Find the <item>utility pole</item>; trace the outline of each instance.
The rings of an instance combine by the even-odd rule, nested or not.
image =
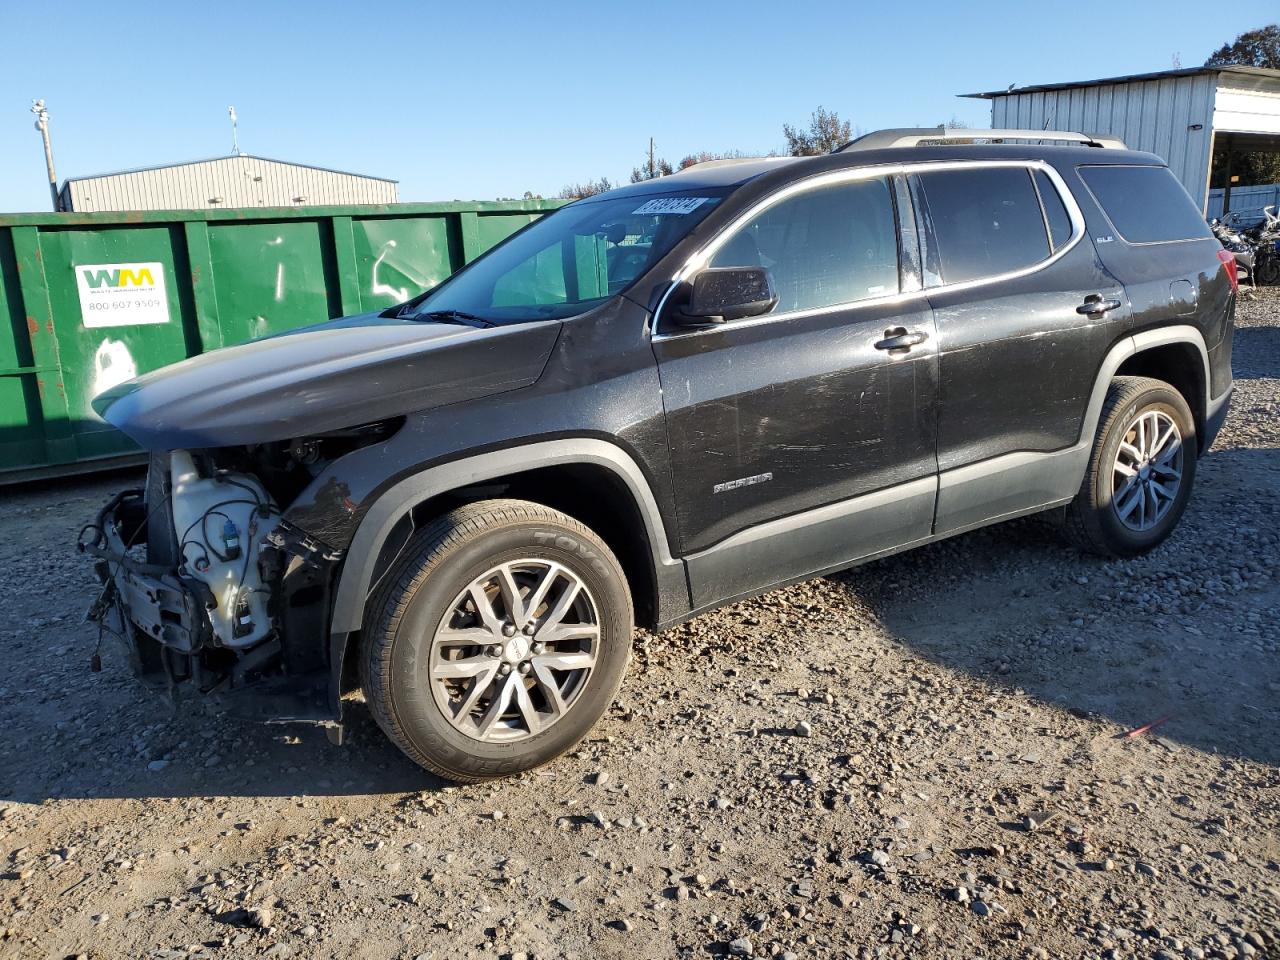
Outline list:
[[[655,147],[654,138],[650,136],[649,141],[648,164],[648,170],[649,178],[652,179],[656,176],[655,163]]]
[[[59,212],[60,208],[59,194],[49,133],[48,114],[45,104],[41,98],[32,102],[31,112],[37,116],[35,126],[42,136],[53,208],[54,212]]]

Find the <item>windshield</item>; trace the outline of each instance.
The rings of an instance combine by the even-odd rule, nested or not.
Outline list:
[[[461,316],[496,324],[533,319],[559,319],[583,312],[624,291],[721,202],[724,191],[702,191],[695,195],[685,193],[627,197],[573,204],[546,216],[441,285],[402,315],[423,318],[430,314]]]

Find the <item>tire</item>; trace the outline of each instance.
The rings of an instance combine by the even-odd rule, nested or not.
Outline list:
[[[1107,557],[1132,557],[1148,551],[1166,539],[1178,523],[1190,496],[1196,471],[1197,443],[1194,418],[1183,396],[1167,382],[1145,377],[1116,377],[1108,390],[1086,474],[1075,500],[1066,508],[1063,528],[1069,540],[1082,550]],[[1142,447],[1137,421],[1142,420],[1144,431],[1160,435],[1170,425],[1176,427],[1180,442],[1172,436],[1150,461],[1150,465],[1130,477],[1121,471],[1145,462],[1130,455]],[[1147,479],[1149,494],[1132,486]],[[1169,468],[1178,467],[1176,485]],[[1170,442],[1177,445],[1171,454]]]
[[[475,782],[527,771],[570,751],[589,731],[615,698],[629,661],[633,620],[629,588],[621,566],[604,542],[583,524],[548,507],[520,500],[489,500],[463,506],[439,517],[418,534],[372,596],[365,620],[370,626],[360,658],[362,684],[373,716],[390,739],[416,763],[450,781]],[[561,670],[552,664],[586,664],[590,667]],[[525,611],[540,588],[546,594]],[[508,599],[513,586],[519,599],[514,606]],[[476,597],[487,603],[483,614]]]

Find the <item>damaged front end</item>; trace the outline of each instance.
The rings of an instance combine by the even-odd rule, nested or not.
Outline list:
[[[213,695],[229,713],[270,722],[307,722],[327,727],[337,739],[341,720],[328,640],[332,589],[343,554],[285,519],[284,512],[326,466],[345,453],[387,437],[399,423],[386,421],[304,440],[197,451],[179,450],[153,454],[146,488],[125,491],[113,498],[81,533],[79,550],[96,558],[95,571],[102,588],[87,618],[122,640],[135,674],[175,704],[190,694]]]

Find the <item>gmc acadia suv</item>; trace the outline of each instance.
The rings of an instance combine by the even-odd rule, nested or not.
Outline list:
[[[169,690],[217,694],[265,716],[319,723],[340,739],[344,698],[360,687],[381,729],[415,761],[449,779],[471,781],[524,771],[573,747],[602,714],[621,685],[635,625],[660,630],[723,603],[1014,517],[1054,510],[1074,544],[1105,557],[1141,554],[1170,536],[1188,502],[1197,465],[1227,413],[1235,291],[1234,263],[1161,159],[1081,134],[994,130],[960,135],[1018,143],[946,144],[937,130],[876,132],[823,157],[719,161],[575,202],[530,225],[446,281],[402,306],[211,352],[138,378],[96,398],[98,413],[153,453],[147,488],[120,493],[81,537],[105,586],[90,615],[124,637],[136,670]]]

